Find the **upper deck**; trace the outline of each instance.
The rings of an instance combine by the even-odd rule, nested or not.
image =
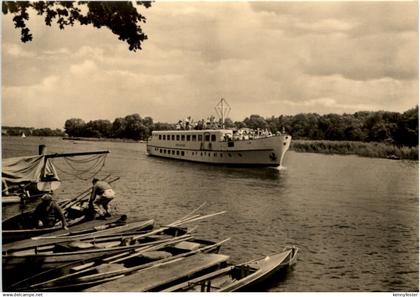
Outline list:
[[[208,142],[225,141],[229,138],[232,139],[233,135],[233,131],[229,129],[213,129],[211,130],[177,130],[157,131],[153,131],[151,139],[148,141],[155,141],[159,140],[170,141],[197,141],[199,142],[204,141]]]

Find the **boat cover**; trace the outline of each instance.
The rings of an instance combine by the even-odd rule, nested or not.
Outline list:
[[[38,182],[45,179],[47,177],[53,180],[58,180],[58,176],[56,171],[50,159],[45,160],[45,155],[35,155],[33,156],[29,156],[8,158],[2,160],[2,181],[13,184],[31,182]]]

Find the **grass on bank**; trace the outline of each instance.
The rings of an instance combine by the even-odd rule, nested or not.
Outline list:
[[[414,147],[400,147],[390,144],[369,142],[341,141],[315,140],[292,140],[290,149],[299,152],[306,152],[330,154],[345,154],[343,155],[352,154],[367,157],[378,158],[399,159],[418,160],[418,146]]]

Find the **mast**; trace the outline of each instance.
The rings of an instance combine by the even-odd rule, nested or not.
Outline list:
[[[222,121],[222,129],[224,129],[225,116],[226,117],[229,115],[231,108],[227,101],[223,98],[221,98],[221,99],[215,107],[216,112]]]

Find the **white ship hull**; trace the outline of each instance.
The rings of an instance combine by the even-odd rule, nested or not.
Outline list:
[[[277,167],[282,165],[285,154],[289,147],[291,142],[291,136],[284,134],[247,140],[236,140],[232,141],[224,140],[224,133],[229,130],[192,130],[190,131],[154,131],[152,137],[147,144],[147,152],[150,156],[154,156],[195,162],[241,166],[264,167]],[[210,138],[206,141],[205,134],[210,136],[214,135],[216,138]],[[203,139],[198,142],[198,138],[201,133]],[[165,134],[165,140],[162,138]],[[179,140],[176,139],[179,134]]]

